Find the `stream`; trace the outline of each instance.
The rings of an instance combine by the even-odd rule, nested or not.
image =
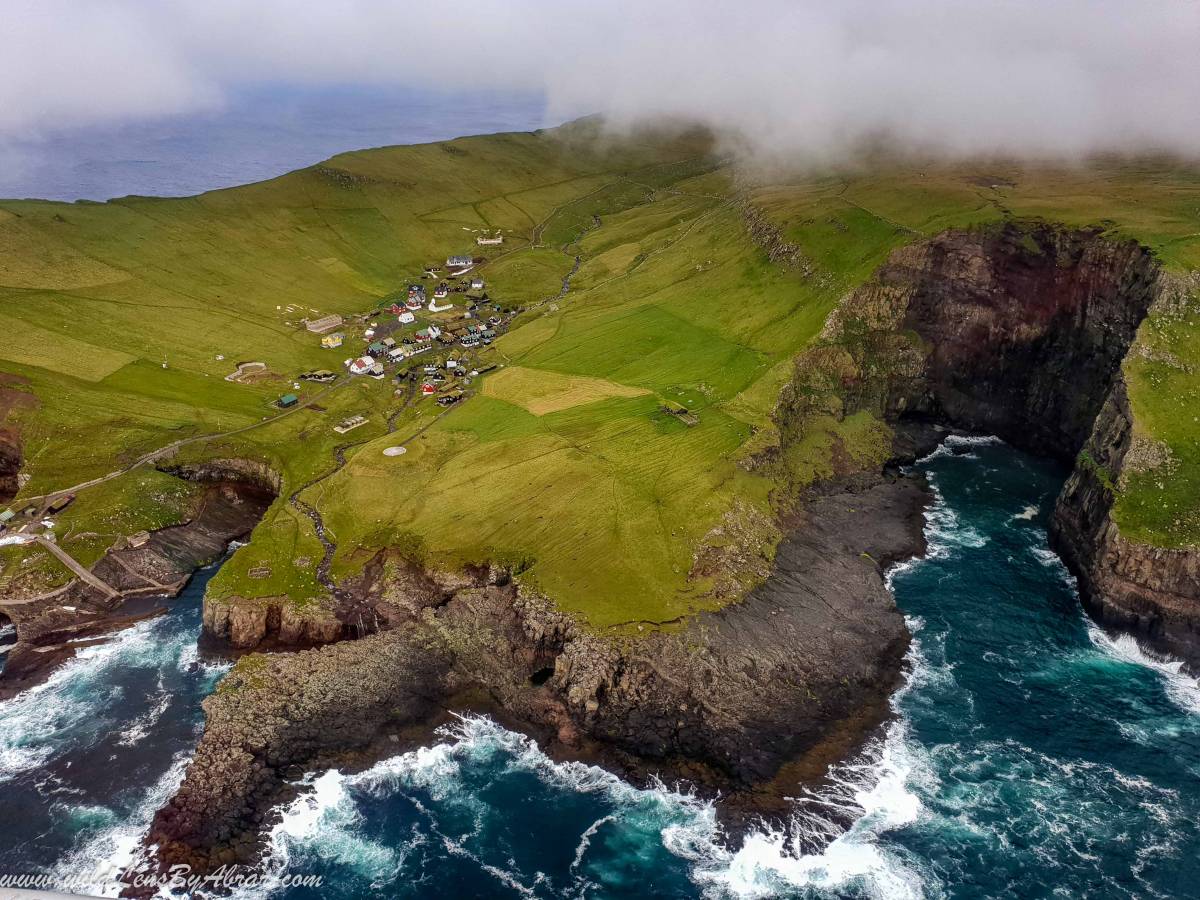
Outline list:
[[[263,882],[234,896],[287,898],[425,897],[720,897],[889,898],[1192,897],[1200,874],[1200,685],[1176,663],[1148,653],[1129,637],[1109,637],[1082,614],[1073,580],[1047,544],[1046,524],[1064,472],[991,439],[953,438],[920,464],[938,496],[925,518],[930,555],[892,570],[891,585],[914,634],[905,683],[893,698],[894,718],[858,757],[833,768],[828,785],[799,795],[787,827],[760,827],[739,843],[721,832],[713,807],[678,785],[637,789],[596,767],[552,762],[532,741],[479,716],[460,718],[429,746],[384,760],[362,773],[312,772],[269,833]],[[88,648],[41,686],[0,706],[0,872],[86,873],[127,863],[150,817],[178,783],[201,724],[199,703],[225,668],[198,658],[199,602],[208,573],[200,574],[165,616],[129,629],[104,646]],[[284,886],[296,875],[323,877],[322,886]],[[101,874],[93,891],[116,892]]]

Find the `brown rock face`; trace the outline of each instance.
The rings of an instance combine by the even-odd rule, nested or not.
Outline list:
[[[1107,240],[1098,231],[1011,225],[976,231],[955,231],[895,252],[874,280],[849,296],[831,321],[830,338],[851,349],[855,376],[845,384],[851,407],[866,407],[893,419],[914,415],[1000,436],[1016,446],[1076,464],[1058,501],[1051,534],[1056,546],[1079,579],[1085,606],[1104,624],[1129,630],[1200,668],[1200,554],[1158,548],[1126,540],[1110,517],[1113,485],[1118,483],[1130,448],[1132,419],[1119,369],[1141,321],[1164,287],[1151,253],[1133,242]],[[907,342],[896,338],[906,330],[916,338]]]
[[[548,600],[518,588],[503,570],[483,569],[455,574],[423,572],[410,564],[377,563],[358,590],[388,629],[368,637],[298,653],[247,657],[205,704],[208,721],[196,758],[177,797],[157,817],[148,842],[159,844],[159,865],[186,862],[200,869],[252,856],[265,818],[287,780],[341,752],[369,745],[382,731],[412,724],[452,697],[473,697],[539,737],[551,752],[577,757],[584,749],[627,773],[672,772],[723,787],[744,787],[774,776],[782,764],[812,748],[848,717],[875,722],[895,683],[909,637],[881,578],[889,561],[922,552],[921,515],[928,494],[919,480],[879,478],[816,499],[804,509],[806,520],[778,551],[776,573],[741,603],[694,618],[682,631],[616,639],[582,628]]]
[[[77,579],[58,590],[4,608],[16,625],[18,641],[9,653],[0,680],[0,698],[14,694],[45,679],[55,666],[74,656],[79,639],[107,634],[137,621],[122,610],[126,601],[138,598],[165,598],[177,595],[197,568],[220,557],[231,540],[244,537],[261,518],[274,496],[250,484],[239,482],[210,485],[190,522],[157,530],[136,547],[119,540],[90,570],[105,583],[121,593],[116,599]]]
[[[1106,625],[1127,630],[1149,640],[1155,647],[1186,660],[1193,668],[1200,668],[1200,554],[1191,551],[1156,548],[1126,540],[1110,517],[1113,497],[1108,478],[1119,478],[1131,445],[1132,420],[1123,380],[1118,380],[1111,390],[1084,449],[1087,462],[1076,465],[1058,499],[1051,534],[1056,548],[1079,578],[1085,604],[1096,619]]]
[[[332,766],[337,755],[366,747],[385,725],[396,728],[429,715],[450,660],[431,632],[415,630],[391,632],[315,650],[245,658],[203,703],[207,719],[205,733],[184,782],[174,798],[156,815],[146,841],[159,845],[160,860],[192,865],[196,871],[209,871],[223,864],[251,862],[257,858],[256,827],[288,778],[300,777],[305,767],[324,761]]]
[[[14,497],[19,489],[18,476],[22,463],[22,455],[19,434],[13,429],[0,428],[0,503],[6,503]]]
[[[1108,240],[1095,230],[1069,230],[1041,224],[1009,225],[974,231],[950,231],[932,240],[897,250],[873,280],[850,296],[834,320],[844,337],[860,337],[868,373],[876,375],[851,388],[852,404],[871,406],[891,417],[919,414],[972,431],[991,433],[1030,451],[1072,461],[1088,436],[1139,325],[1156,295],[1159,271],[1148,250],[1133,242]],[[912,333],[920,340],[922,360],[915,369],[888,364],[886,340],[898,331]],[[882,373],[870,373],[873,353],[884,358]]]

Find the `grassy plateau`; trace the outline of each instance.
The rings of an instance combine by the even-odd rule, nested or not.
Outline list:
[[[771,414],[797,354],[813,343],[838,299],[869,276],[896,246],[949,228],[1017,216],[1091,225],[1144,242],[1185,286],[1200,265],[1200,173],[1165,161],[1099,161],[1080,168],[880,165],[852,173],[742,183],[701,134],[608,139],[589,121],[558,129],[348,153],[266,182],[179,199],[127,197],[104,203],[0,202],[0,369],[26,401],[0,407],[22,436],[27,480],[14,504],[121,470],[147,453],[181,440],[172,463],[235,458],[262,460],[280,474],[283,490],[263,522],[208,586],[214,596],[285,596],[298,605],[326,602],[316,571],[323,549],[311,520],[288,500],[294,494],[319,511],[336,548],[331,572],[338,580],[355,574],[379,551],[391,548],[441,567],[491,559],[513,563],[524,579],[598,629],[652,626],[725,603],[736,594],[697,561],[727,549],[734,533],[761,565],[773,554],[781,482],[749,460],[778,442]],[[1170,471],[1143,472],[1119,488],[1116,518],[1129,537],[1169,547],[1200,544],[1200,311],[1188,301],[1150,315],[1126,366],[1138,428],[1169,451]],[[455,356],[474,372],[464,402],[444,408],[414,392],[418,383],[341,377],[333,386],[294,381],[305,370],[342,370],[342,361],[363,351],[370,322],[394,321],[384,302],[452,253],[488,257],[475,268],[499,313],[518,309],[494,343],[466,352],[439,346],[414,360],[417,369]],[[87,489],[54,523],[62,546],[87,563],[117,535],[186,517],[193,491],[146,465]],[[865,414],[843,418],[833,411],[788,451],[789,489],[834,472],[846,457],[863,466],[887,455],[887,427]],[[59,584],[68,573],[40,549],[0,547],[0,578]],[[300,320],[330,313],[345,315],[346,346],[326,351]],[[251,384],[225,380],[239,361],[268,366]],[[762,229],[803,263],[771,262]],[[432,319],[446,326],[463,320],[464,295],[450,294],[455,309]],[[282,416],[272,401],[294,389],[302,404]],[[332,427],[353,414],[368,423],[342,435]],[[504,245],[477,248],[475,236],[498,231]],[[399,337],[431,321],[427,311]]]

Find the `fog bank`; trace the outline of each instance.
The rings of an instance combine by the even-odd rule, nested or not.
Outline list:
[[[8,50],[0,60],[0,139],[24,139],[82,125],[139,120],[219,108],[238,86],[278,83],[323,85],[390,84],[544,92],[550,121],[598,111],[619,124],[671,118],[693,119],[737,134],[758,154],[814,161],[837,159],[866,141],[922,152],[1076,157],[1091,152],[1161,150],[1200,157],[1200,4],[1192,0],[814,0],[750,0],[740,3],[684,0],[539,3],[532,0],[419,2],[396,0],[328,0],[320,4],[230,0],[0,0]]]

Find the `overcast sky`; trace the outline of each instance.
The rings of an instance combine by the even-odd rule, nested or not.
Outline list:
[[[550,120],[596,111],[621,122],[670,117],[693,118],[740,132],[760,151],[818,159],[835,156],[865,138],[883,137],[906,147],[957,153],[990,152],[1077,155],[1093,151],[1163,149],[1200,157],[1200,0],[670,0],[320,0],[0,0],[0,26],[6,38],[0,61],[0,138],[27,140],[59,129],[218,109],[238,87],[269,82],[308,84],[396,84],[545,92]]]

